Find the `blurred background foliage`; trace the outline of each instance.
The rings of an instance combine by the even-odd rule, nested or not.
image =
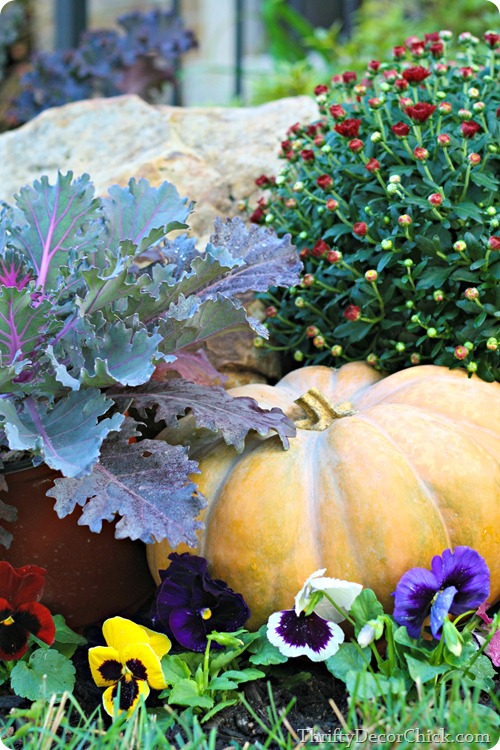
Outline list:
[[[257,104],[283,97],[311,93],[315,85],[327,82],[332,74],[347,70],[364,71],[369,60],[386,57],[394,45],[401,44],[410,34],[423,38],[424,33],[448,29],[456,35],[463,31],[469,31],[480,38],[487,29],[500,27],[499,9],[489,0],[454,0],[450,3],[431,0],[363,0],[352,16],[352,32],[348,37],[341,22],[336,21],[328,28],[315,27],[285,0],[262,0],[262,19],[267,38],[266,48],[273,61],[273,70],[255,78],[252,89],[252,103]]]

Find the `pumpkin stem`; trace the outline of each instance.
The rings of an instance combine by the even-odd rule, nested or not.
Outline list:
[[[322,431],[326,429],[332,424],[335,419],[353,415],[356,413],[351,402],[347,401],[333,405],[324,394],[315,388],[312,388],[295,400],[296,404],[301,407],[306,414],[306,418],[294,420],[296,427],[307,430]]]

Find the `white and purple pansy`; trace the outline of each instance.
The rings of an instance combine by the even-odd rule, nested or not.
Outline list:
[[[269,618],[267,626],[267,636],[270,643],[278,648],[283,655],[291,657],[306,656],[313,661],[323,661],[336,653],[344,639],[344,633],[337,623],[345,619],[355,599],[362,589],[362,585],[324,576],[325,568],[312,573],[296,596],[294,609],[273,613]]]

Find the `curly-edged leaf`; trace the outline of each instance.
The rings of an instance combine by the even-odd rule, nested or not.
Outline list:
[[[233,300],[217,295],[216,299],[202,302],[196,297],[192,296],[188,298],[181,297],[176,305],[171,305],[163,318],[159,320],[159,330],[163,337],[161,350],[166,353],[174,353],[193,344],[198,344],[211,337],[224,334],[247,330],[249,326],[263,337],[268,338],[269,334],[268,330],[255,319],[247,315],[239,300]]]
[[[186,448],[171,445],[159,440],[145,440],[129,445],[126,432],[107,440],[102,449],[100,462],[94,468],[91,474],[81,479],[56,479],[54,487],[49,490],[48,495],[57,499],[55,510],[61,518],[71,513],[77,505],[84,506],[79,523],[88,525],[94,533],[100,531],[103,520],[113,521],[117,515],[122,516],[116,525],[116,537],[138,539],[150,543],[167,538],[173,549],[180,543],[197,546],[196,531],[202,526],[195,518],[204,505],[203,499],[196,491],[196,486],[190,479],[190,475],[197,471],[197,464],[188,458]]]
[[[59,173],[55,185],[50,184],[47,176],[42,176],[40,180],[33,183],[33,187],[24,187],[16,197],[17,205],[24,214],[24,226],[12,228],[12,237],[30,260],[37,280],[37,287],[42,289],[54,288],[59,272],[59,266],[65,263],[68,251],[73,249],[79,257],[92,249],[101,230],[98,218],[99,201],[93,198],[94,189],[90,181],[89,176],[85,174],[73,181],[73,174],[70,170],[65,176]]]
[[[50,301],[44,300],[35,307],[31,294],[28,289],[18,289],[14,287],[0,287],[0,351],[2,365],[12,364],[21,357],[29,354],[35,349],[47,331],[48,323],[51,317],[52,305]],[[57,326],[52,323],[53,331]]]
[[[5,521],[8,523],[14,523],[17,518],[17,508],[0,500],[0,520]],[[8,549],[12,541],[13,536],[10,532],[0,526],[0,545],[1,545]],[[4,491],[8,490],[4,475],[0,476],[0,489]]]
[[[204,291],[203,298],[213,298],[216,293],[231,296],[248,291],[266,291],[271,286],[292,286],[298,283],[302,264],[288,234],[280,238],[271,230],[254,224],[249,228],[238,218],[224,220],[215,219],[215,231],[206,250],[213,253],[213,247],[227,248],[234,257],[244,261],[244,265],[234,269],[218,284]]]
[[[174,185],[165,181],[157,188],[152,187],[147,180],[131,178],[127,187],[111,186],[108,192],[109,198],[103,199],[103,205],[107,218],[109,236],[108,241],[110,247],[117,247],[124,240],[131,240],[142,253],[149,245],[158,240],[171,230],[186,228],[185,220],[189,215],[191,207],[186,198],[181,199]]]
[[[130,329],[122,322],[118,322],[108,329],[100,339],[96,339],[95,345],[87,357],[89,364],[82,373],[82,381],[86,386],[105,387],[118,383],[132,386],[139,385],[149,380],[155,368],[153,360],[157,358],[158,346],[163,338],[157,333],[150,333],[144,328],[134,331]]]
[[[3,287],[14,287],[19,290],[25,289],[25,287],[33,277],[33,275],[26,265],[24,256],[21,256],[13,250],[5,249],[6,240],[5,225],[0,225],[0,248],[4,248],[0,256],[0,285]]]
[[[123,420],[123,414],[115,414],[111,417],[98,421],[114,403],[97,389],[89,389],[85,391],[74,391],[51,407],[30,397],[24,400],[24,409],[18,413],[13,402],[6,400],[0,400],[0,411],[1,423],[10,449],[31,451],[40,456],[47,465],[69,477],[75,477],[89,472],[98,459],[102,442],[110,431],[118,430]]]
[[[277,408],[266,410],[260,407],[254,399],[247,397],[232,397],[221,387],[209,387],[189,382],[180,377],[163,383],[150,383],[145,392],[137,393],[127,390],[122,393],[121,398],[125,395],[134,399],[134,405],[140,410],[156,406],[156,419],[165,421],[168,426],[175,424],[178,417],[184,415],[188,409],[192,412],[197,427],[203,427],[215,433],[221,434],[227,444],[234,446],[239,453],[243,450],[245,437],[251,429],[265,436],[271,431],[277,432],[285,449],[290,445],[288,439],[296,434],[295,424]]]
[[[203,349],[200,349],[195,352],[184,351],[180,351],[176,353],[174,362],[162,362],[157,365],[151,379],[154,381],[164,381],[170,379],[175,371],[182,377],[189,381],[203,385],[209,386],[216,385],[223,385],[226,381],[228,377],[223,374],[218,372],[211,363]]]
[[[229,273],[233,272],[236,267],[241,267],[245,265],[243,260],[234,258],[226,248],[209,247],[209,251],[202,255],[197,255],[191,262],[189,271],[182,276],[176,285],[172,288],[169,302],[173,302],[179,298],[181,294],[185,297],[192,295],[197,295],[202,299],[212,298],[219,291],[224,294],[221,286]],[[228,293],[224,296],[231,296],[233,292],[228,286]],[[271,283],[269,279],[266,288],[267,291]]]
[[[123,298],[140,298],[142,288],[151,282],[146,274],[127,282],[129,274],[129,269],[122,259],[114,259],[116,265],[112,271],[107,270],[105,274],[96,266],[82,272],[87,288],[83,299],[77,299],[76,303],[82,314],[90,314],[98,310],[110,308],[112,304]]]

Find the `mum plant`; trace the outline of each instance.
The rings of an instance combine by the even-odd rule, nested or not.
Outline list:
[[[236,295],[252,289],[263,292],[270,283],[296,283],[299,263],[288,239],[280,240],[258,227],[247,230],[239,219],[218,223],[204,254],[184,234],[170,241],[166,236],[171,230],[184,228],[192,206],[168,182],[155,189],[145,180],[131,179],[127,187],[112,186],[105,198],[96,198],[87,174],[75,179],[71,173],[59,174],[53,186],[45,176],[17,194],[15,207],[4,207],[0,220],[0,442],[4,459],[26,457],[35,465],[44,463],[62,474],[48,494],[56,499],[55,510],[61,518],[84,505],[81,521],[98,533],[103,520],[119,517],[115,536],[150,541],[167,537],[174,548],[181,542],[196,543],[197,515],[204,502],[189,477],[198,467],[187,455],[187,448],[143,437],[140,427],[147,420],[173,426],[188,409],[199,425],[241,451],[247,431],[278,431],[285,446],[295,427],[277,408],[265,412],[250,398],[233,399],[216,383],[218,375],[199,348],[207,338],[251,327],[264,336],[267,329],[248,315]],[[0,519],[13,521],[15,509],[0,501]],[[9,547],[11,534],[0,531],[0,542]]]
[[[361,82],[353,71],[332,77],[331,86],[319,85],[315,91],[322,118],[310,124],[294,124],[282,144],[281,157],[288,163],[276,179],[262,175],[257,182],[268,190],[250,220],[273,226],[279,235],[290,231],[305,265],[300,283],[283,294],[267,295],[267,324],[280,348],[305,364],[333,364],[362,359],[378,369],[390,372],[414,365],[430,363],[463,368],[488,381],[500,380],[500,210],[496,199],[499,183],[500,35],[489,30],[484,36],[484,44],[469,33],[460,34],[458,50],[450,48],[450,31],[427,34],[423,40],[412,36],[394,49],[392,62],[371,61]]]

